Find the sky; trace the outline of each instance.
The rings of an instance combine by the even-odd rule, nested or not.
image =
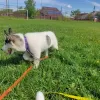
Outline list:
[[[35,0],[36,4],[36,9],[40,9],[41,7],[41,6],[56,7],[60,10],[62,9],[63,14],[66,14],[64,13],[69,14],[72,10],[81,9],[79,10],[83,13],[84,12],[92,12],[95,5],[95,10],[98,11],[100,10],[100,0]],[[11,8],[16,9],[17,7],[17,0],[9,0],[10,9]],[[0,8],[5,8],[6,6],[6,0],[0,0]],[[21,6],[25,7],[24,1],[26,0],[18,0],[18,5]]]

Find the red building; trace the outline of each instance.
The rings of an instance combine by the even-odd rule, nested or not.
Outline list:
[[[40,18],[45,19],[59,19],[57,18],[62,17],[62,15],[61,10],[60,12],[57,8],[51,7],[42,7],[42,9],[40,11]]]

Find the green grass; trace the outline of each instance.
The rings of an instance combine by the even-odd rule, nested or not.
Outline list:
[[[23,34],[27,32],[44,31],[54,31],[58,39],[59,45],[59,51],[56,51],[50,52],[50,58],[41,62],[39,68],[37,69],[32,69],[32,71],[23,79],[19,85],[12,90],[12,92],[3,100],[35,100],[35,96],[37,91],[50,92],[62,92],[67,93],[73,95],[87,97],[91,98],[95,100],[100,100],[100,23],[89,22],[79,21],[61,21],[39,20],[33,20],[13,19],[7,19],[1,18],[0,21],[0,48],[3,46],[4,42],[4,35],[3,30],[8,28],[11,27],[16,33],[18,32],[22,32]],[[15,54],[11,55],[6,55],[4,52],[0,51],[0,94],[10,86],[30,65],[30,64],[24,61],[22,57],[22,53],[20,53],[16,52]],[[50,95],[46,95],[46,100],[71,100],[67,98],[67,99],[60,96]]]

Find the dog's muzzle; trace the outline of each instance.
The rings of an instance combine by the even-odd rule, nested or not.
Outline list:
[[[14,52],[14,50],[10,48],[6,50],[5,51],[2,47],[1,50],[6,52],[8,54],[13,54]]]

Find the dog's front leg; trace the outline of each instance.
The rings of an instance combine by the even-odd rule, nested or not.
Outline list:
[[[37,52],[35,53],[34,54],[34,67],[37,68],[38,68],[40,61],[41,52]]]
[[[38,68],[40,61],[39,59],[34,59],[34,68]]]

